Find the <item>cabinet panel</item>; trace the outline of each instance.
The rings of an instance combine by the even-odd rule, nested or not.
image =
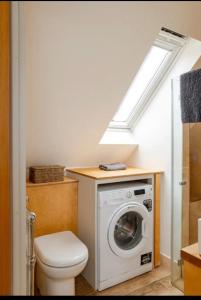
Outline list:
[[[69,182],[71,183],[55,184],[43,184],[35,186],[31,185],[27,187],[27,193],[29,200],[27,207],[30,211],[36,212],[35,236],[39,236],[56,232],[69,230],[77,234],[77,188],[78,182]]]

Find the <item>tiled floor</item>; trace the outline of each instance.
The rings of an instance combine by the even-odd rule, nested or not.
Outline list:
[[[94,295],[98,296],[113,295],[184,295],[181,291],[171,285],[170,278],[170,273],[169,268],[163,266],[159,266],[161,267],[156,268],[152,271],[117,285],[100,292],[96,292],[81,275],[76,278],[76,282],[75,286],[76,290],[76,295]]]

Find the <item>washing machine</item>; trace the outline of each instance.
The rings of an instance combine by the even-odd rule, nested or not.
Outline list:
[[[132,182],[130,183],[120,183],[103,185],[98,188],[98,199],[97,224],[98,232],[97,241],[98,249],[97,266],[97,276],[98,290],[102,290],[139,275],[152,270],[153,264],[153,190],[151,184],[140,182]]]

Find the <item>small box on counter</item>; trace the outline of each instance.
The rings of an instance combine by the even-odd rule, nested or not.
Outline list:
[[[64,168],[66,167],[59,165],[49,165],[45,166],[31,166],[29,169],[29,178],[30,182],[35,183],[40,183],[53,182],[64,181]]]

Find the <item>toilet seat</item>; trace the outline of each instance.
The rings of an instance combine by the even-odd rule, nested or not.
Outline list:
[[[40,261],[42,263],[47,266],[55,268],[66,268],[75,266],[80,264],[88,259],[88,250],[86,246],[70,231],[62,231],[64,232],[59,232],[35,238],[34,243],[34,247],[36,254]]]
[[[78,264],[73,266],[67,267],[52,267],[45,264],[41,261],[39,257],[37,257],[37,267],[41,269],[44,274],[49,278],[58,279],[56,280],[63,279],[67,279],[72,278],[76,276],[80,273],[80,270],[82,270],[86,264],[88,259],[88,256],[85,260]]]

